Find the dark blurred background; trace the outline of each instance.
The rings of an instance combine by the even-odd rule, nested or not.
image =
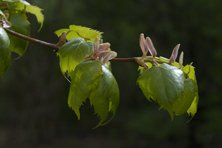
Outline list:
[[[133,63],[112,63],[113,73],[119,85],[120,93],[120,104],[115,118],[107,125],[94,129],[98,122],[98,118],[93,114],[93,109],[87,101],[80,109],[81,117],[79,121],[73,111],[69,108],[67,103],[69,84],[60,72],[59,59],[51,49],[30,42],[26,53],[20,59],[14,60],[19,56],[13,53],[11,65],[7,73],[0,80],[0,147],[49,148],[89,148],[133,148],[158,147],[170,148],[174,147],[187,148],[217,148],[222,147],[222,96],[221,92],[222,76],[221,64],[222,60],[222,1],[218,0],[151,0],[109,0],[105,1],[99,0],[37,0],[28,0],[31,4],[36,5],[44,9],[45,20],[42,30],[38,32],[40,26],[33,15],[28,15],[31,25],[31,36],[48,42],[57,43],[58,39],[54,33],[57,29],[67,28],[71,25],[83,25],[104,32],[103,39],[111,43],[111,49],[117,52],[119,57],[130,57],[142,55],[138,44],[139,36],[142,32],[152,39],[159,56],[170,57],[172,50],[176,44],[181,43],[180,51],[185,51],[184,64],[192,63],[196,68],[196,74],[199,87],[199,105],[197,114],[190,122],[186,123],[190,118],[186,115],[178,116],[172,121],[166,110],[158,110],[159,105],[146,99],[136,83],[138,76],[137,66]]]

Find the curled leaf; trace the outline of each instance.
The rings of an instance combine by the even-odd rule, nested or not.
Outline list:
[[[116,57],[117,55],[117,53],[113,51],[108,51],[106,55],[103,57],[101,57],[101,61],[103,65],[110,60]]]
[[[140,34],[139,44],[141,48],[143,54],[143,58],[145,58],[147,54],[148,50],[148,46],[143,33]]]
[[[117,55],[117,53],[113,51],[109,51],[110,45],[110,43],[106,43],[100,44],[99,43],[98,37],[97,36],[94,42],[93,53],[94,58],[97,59],[101,60],[103,64],[104,64],[110,60],[116,57]]]
[[[108,51],[111,45],[109,44],[111,43],[103,43],[99,45],[99,52],[104,51]]]
[[[152,40],[148,37],[146,37],[146,41],[148,46],[148,49],[153,58],[155,58],[157,54],[157,53],[154,46],[153,45]]]
[[[143,61],[145,60],[136,60],[137,65],[144,67],[143,68],[142,72],[143,72],[149,68],[149,67],[146,62]]]
[[[99,49],[98,37],[96,37],[94,43],[93,50],[93,54],[95,58],[98,53]]]
[[[59,41],[57,45],[61,47],[62,46],[66,43],[66,32],[63,32],[59,39]]]
[[[184,53],[182,51],[179,58],[179,63],[181,69],[183,65],[183,59]]]
[[[169,60],[169,63],[174,63],[177,57],[179,48],[180,46],[180,44],[177,44],[173,50],[173,51]]]
[[[99,43],[98,37],[97,36],[94,42],[94,46],[93,53],[94,58],[96,58],[100,57],[99,59],[101,59],[100,53],[101,55],[101,52],[108,52],[110,47],[110,43],[106,43],[100,44]]]

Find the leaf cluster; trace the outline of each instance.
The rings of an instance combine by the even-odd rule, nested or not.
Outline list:
[[[9,28],[14,31],[21,34],[26,36],[30,36],[30,24],[28,20],[27,21],[26,13],[31,13],[35,15],[39,23],[41,23],[41,28],[43,24],[44,18],[43,14],[40,12],[43,10],[36,6],[31,5],[31,4],[24,0],[0,0],[0,18],[1,22],[0,27],[1,33],[0,42],[3,44],[0,44],[1,57],[0,58],[0,76],[3,76],[7,70],[10,64],[11,52],[14,52],[22,56],[25,52],[27,48],[29,42],[25,40],[9,34],[7,34],[3,28]]]
[[[72,108],[79,119],[80,119],[80,108],[87,99],[89,99],[91,104],[94,108],[95,114],[99,115],[100,121],[96,127],[103,125],[109,122],[114,116],[116,114],[119,103],[119,90],[118,85],[112,73],[110,61],[114,60],[118,61],[116,52],[110,49],[110,43],[103,43],[102,36],[102,32],[85,27],[73,25],[70,25],[69,28],[61,29],[54,32],[59,38],[59,42],[52,45],[56,48],[56,52],[60,59],[60,66],[62,74],[66,77],[70,84],[68,99],[68,105]],[[140,34],[139,44],[142,52],[142,57],[137,57],[122,59],[122,61],[126,61],[129,59],[139,65],[140,74],[137,81],[138,84],[146,98],[150,101],[154,101],[160,104],[160,108],[166,109],[169,113],[172,120],[175,115],[180,115],[187,113],[193,117],[196,113],[199,99],[198,96],[198,88],[194,68],[191,64],[189,65],[183,66],[183,51],[180,55],[178,64],[176,61],[180,44],[175,46],[169,59],[162,57],[157,57],[157,52],[150,38]],[[42,28],[44,18],[39,7],[34,6],[23,0],[0,0],[0,71],[0,77],[4,75],[10,64],[11,52],[15,52],[21,56],[25,53],[29,42],[21,37],[26,36],[27,38],[30,34],[30,24],[26,17],[26,13],[31,13],[35,15]],[[18,37],[13,34],[9,34],[4,30],[7,28],[20,34]],[[152,56],[146,56],[148,52]]]

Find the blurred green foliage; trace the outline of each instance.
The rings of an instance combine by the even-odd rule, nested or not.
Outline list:
[[[18,55],[13,54],[11,65],[8,72],[0,80],[0,147],[42,147],[46,148],[57,147],[78,147],[82,148],[91,147],[118,147],[193,147],[216,148],[222,146],[222,103],[220,90],[222,82],[222,71],[220,67],[222,52],[222,2],[218,0],[195,0],[166,0],[155,1],[147,0],[109,0],[105,1],[99,0],[54,0],[40,1],[29,0],[30,3],[44,9],[45,21],[42,30],[38,33],[39,25],[33,15],[27,15],[31,23],[31,36],[48,42],[57,43],[58,39],[54,33],[57,29],[66,28],[71,24],[86,26],[104,32],[103,36],[104,42],[110,42],[112,50],[116,51],[119,57],[142,56],[139,46],[139,34],[143,33],[151,38],[158,52],[158,56],[170,57],[173,48],[177,43],[181,44],[180,51],[184,51],[184,64],[194,62],[199,90],[199,106],[198,111],[194,118],[188,123],[189,117],[185,116],[177,117],[172,122],[166,110],[158,110],[159,106],[146,100],[136,83],[138,75],[137,66],[132,63],[112,63],[113,73],[117,80],[120,90],[120,104],[116,116],[108,125],[92,130],[99,120],[93,113],[93,109],[88,102],[80,109],[82,120],[78,121],[73,111],[69,108],[67,103],[69,84],[62,75],[59,66],[59,59],[50,49],[31,43],[23,56],[17,60]]]

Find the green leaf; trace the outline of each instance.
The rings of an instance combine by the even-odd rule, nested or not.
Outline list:
[[[72,39],[81,37],[82,38],[86,41],[90,41],[94,42],[94,41],[97,36],[99,40],[100,40],[102,32],[97,31],[90,28],[79,26],[74,25],[70,25],[69,28],[70,29],[61,29],[56,31],[55,34],[57,34],[58,37],[61,36],[62,32],[66,31],[65,32],[67,33],[66,38],[68,40],[72,40]]]
[[[70,73],[71,80],[71,84],[69,94],[68,102],[69,106],[73,109],[79,120],[80,118],[80,114],[79,109],[83,103],[88,97],[89,99],[91,104],[94,108],[96,114],[100,117],[100,121],[98,125],[96,127],[103,125],[109,122],[114,116],[116,114],[117,108],[119,104],[119,91],[117,83],[114,77],[110,71],[106,67],[101,65],[101,61],[85,61],[80,63],[79,63],[74,71]],[[105,123],[104,123],[107,119],[109,112],[112,112],[112,117]]]
[[[108,69],[104,66],[102,66],[102,72],[103,72],[101,80],[100,78],[99,86],[95,89],[94,89],[90,95],[89,100],[90,98],[90,102],[94,107],[95,112],[99,117],[100,115],[100,122],[96,127],[100,126],[102,123],[103,125],[109,122],[114,116],[118,107],[119,103],[119,90],[118,85],[114,77],[110,71],[109,69]],[[104,123],[107,118],[110,111],[112,112],[112,116],[110,120],[105,123]]]
[[[9,47],[10,41],[7,34],[4,29],[0,26],[0,77],[4,75],[8,68],[10,64],[11,57],[11,53]]]
[[[111,62],[109,61],[105,63],[104,66],[111,71],[109,72],[112,72]]]
[[[35,15],[37,19],[37,20],[41,25],[39,31],[42,28],[44,20],[44,16],[41,11],[42,11],[42,9],[36,6],[31,5],[31,4],[24,0],[5,0],[3,1],[9,2],[10,9],[23,10],[24,10]]]
[[[159,66],[157,66],[150,68],[144,72],[140,75],[137,81],[142,91],[149,101],[150,97],[155,101],[159,103],[161,108],[164,108],[170,113],[172,120],[174,116],[174,111],[173,104],[179,97],[184,90],[184,76],[182,70],[181,70],[174,66],[169,65],[164,63]]]
[[[12,30],[21,34],[28,36],[30,36],[30,24],[27,20],[27,18],[25,14],[17,13],[11,13],[9,19],[12,25],[10,28],[10,30]],[[28,41],[12,35],[10,34],[8,34],[8,35],[10,39],[10,47],[11,51],[12,51],[19,54],[21,57],[24,54],[28,46]]]
[[[172,106],[173,110],[176,116],[177,115],[181,115],[185,113],[190,108],[191,104],[193,101],[195,97],[195,83],[194,81],[189,79],[185,79],[184,82],[184,90],[181,94],[179,98],[175,100]]]
[[[157,59],[160,61],[167,62],[168,64],[169,61],[170,60],[164,57],[161,57],[161,56]],[[179,63],[175,62],[172,63],[170,63],[178,68],[180,67]]]
[[[99,61],[85,61],[87,62],[82,62],[77,65],[75,70],[71,73],[70,74],[71,80],[71,84],[69,93],[68,102],[69,106],[73,109],[79,120],[80,118],[80,114],[79,109],[83,102],[89,97],[92,90],[93,89],[97,88],[100,80],[101,79],[102,69],[101,62]]]
[[[41,25],[39,30],[41,30],[41,29],[43,25],[44,20],[44,16],[41,11],[42,11],[42,9],[36,6],[31,5],[27,5],[26,10],[26,11],[35,15],[37,19],[37,20]]]
[[[55,31],[55,33],[59,38],[61,36],[63,32],[67,32],[66,33],[70,30],[68,29],[62,29]],[[65,37],[67,38],[67,36]],[[68,40],[69,39],[67,39],[67,40]]]
[[[0,10],[1,19],[2,17],[6,18],[4,13]]]
[[[12,3],[16,2],[20,2],[26,5],[30,5],[27,1],[23,0],[3,0],[3,1]]]
[[[66,43],[61,47],[57,53],[59,55],[60,59],[60,67],[63,74],[67,71],[69,72],[74,70],[77,65],[78,64],[85,59],[85,58],[93,53],[93,42],[84,41],[84,39],[82,38],[76,38]]]

